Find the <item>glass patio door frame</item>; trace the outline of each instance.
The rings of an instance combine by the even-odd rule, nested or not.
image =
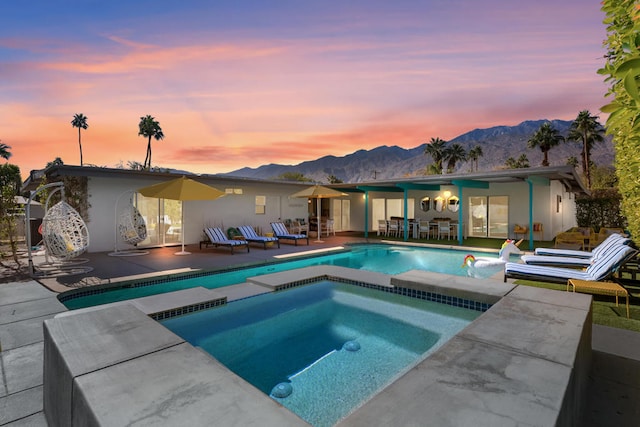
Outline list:
[[[499,196],[468,196],[468,203],[469,208],[468,215],[468,237],[474,237],[503,238],[508,238],[509,196]]]
[[[137,192],[133,198],[134,204],[145,220],[148,234],[147,239],[136,246],[141,247],[148,247],[171,246],[179,244],[182,238],[182,216],[183,202],[177,200],[150,198],[145,197]]]

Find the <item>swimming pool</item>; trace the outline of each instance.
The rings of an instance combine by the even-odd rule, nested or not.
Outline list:
[[[202,348],[234,372],[316,427],[331,426],[401,374],[429,355],[478,316],[481,312],[417,299],[349,284],[323,281],[313,284],[234,302],[222,307],[166,320],[161,323],[193,345]]]
[[[294,260],[274,262],[269,264],[220,272],[195,275],[185,278],[156,279],[131,283],[116,287],[95,287],[67,292],[60,295],[59,300],[69,309],[76,309],[191,288],[201,286],[209,289],[213,289],[245,282],[246,278],[315,265],[333,265],[394,275],[414,269],[464,276],[468,275],[468,270],[462,266],[465,255],[481,256],[486,254],[477,252],[380,244],[356,245],[343,252]],[[482,269],[479,277],[488,277],[500,271],[502,267]]]

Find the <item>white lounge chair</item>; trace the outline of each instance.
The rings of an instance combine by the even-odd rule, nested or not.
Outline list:
[[[230,247],[232,255],[234,252],[234,248],[240,246],[246,246],[248,252],[250,251],[249,246],[249,242],[245,240],[238,240],[228,239],[222,230],[218,227],[211,227],[203,229],[208,238],[210,242],[203,242],[205,246],[212,245],[216,247],[219,246],[226,246]]]
[[[584,270],[580,270],[569,268],[552,267],[509,262],[505,264],[504,281],[506,282],[507,278],[511,278],[531,280],[536,280],[559,283],[566,283],[568,279],[577,279],[589,281],[601,281],[607,278],[616,272],[618,268],[633,257],[637,255],[637,250],[627,245],[617,246],[609,255],[598,258]]]
[[[626,239],[627,243],[629,239],[619,234],[613,234],[608,237],[591,251],[572,250],[556,248],[536,248],[534,254],[536,255],[555,256],[559,256],[579,258],[591,258],[597,253],[606,249],[610,245],[621,239]]]
[[[277,243],[278,248],[280,247],[280,243],[278,237],[270,236],[261,236],[256,233],[255,229],[251,226],[239,226],[237,228],[245,239],[249,242],[254,243],[263,243],[265,251],[267,248],[267,243]]]
[[[309,244],[309,239],[308,235],[300,234],[290,234],[283,222],[272,222],[271,225],[275,235],[279,239],[294,240],[295,245],[297,246],[297,241],[306,239],[308,246]]]
[[[601,257],[606,257],[613,253],[617,247],[630,244],[631,240],[624,238],[619,239],[614,239],[608,242],[604,242],[591,252],[592,256],[588,257],[574,257],[566,256],[544,255],[523,255],[521,258],[523,262],[527,264],[538,265],[576,267],[587,267],[596,261],[595,260]]]

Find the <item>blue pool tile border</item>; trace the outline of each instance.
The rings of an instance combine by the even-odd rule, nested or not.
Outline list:
[[[105,293],[113,290],[151,286],[178,280],[185,280],[218,274],[244,270],[246,269],[280,264],[292,261],[292,259],[284,259],[282,260],[276,260],[264,263],[242,265],[216,270],[212,270],[180,274],[173,274],[151,279],[141,279],[94,286],[90,288],[73,289],[65,292],[58,295],[58,300],[62,303],[81,297]],[[309,254],[295,257],[295,261],[299,260],[313,258],[319,258],[318,254]],[[327,256],[351,251],[351,249],[346,249],[342,250],[337,250],[320,256]]]
[[[192,313],[203,310],[209,309],[226,305],[226,298],[222,298],[181,307],[179,307],[168,310],[156,313],[149,314],[149,317],[157,321],[163,320],[183,315]]]
[[[299,280],[276,286],[275,291],[279,291],[301,286],[315,283],[322,280],[328,280],[381,291],[385,292],[438,303],[474,310],[475,311],[484,312],[491,308],[492,304],[480,302],[473,300],[432,292],[393,286],[391,287],[378,285],[331,275],[325,275],[316,277]]]

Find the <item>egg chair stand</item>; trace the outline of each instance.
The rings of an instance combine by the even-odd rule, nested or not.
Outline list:
[[[41,278],[65,276],[86,273],[92,271],[92,267],[80,265],[88,262],[88,259],[77,258],[88,249],[89,241],[88,230],[79,213],[63,200],[50,207],[51,197],[59,191],[63,195],[64,184],[60,182],[56,182],[44,186],[30,193],[29,202],[27,208],[26,217],[30,218],[30,203],[39,192],[49,188],[54,188],[50,193],[45,204],[45,213],[42,224],[43,243],[45,248],[45,260],[39,263],[34,263],[33,256],[31,249],[32,245],[30,229],[27,228],[27,241],[29,273],[33,278]]]
[[[110,256],[138,256],[150,253],[144,250],[134,249],[118,249],[119,242],[125,243],[132,246],[136,246],[147,238],[147,229],[145,220],[133,203],[132,198],[134,191],[128,190],[121,194],[116,201],[115,208],[115,212],[114,251],[107,254]],[[120,211],[119,207],[122,197],[127,194],[130,196],[128,204]]]

